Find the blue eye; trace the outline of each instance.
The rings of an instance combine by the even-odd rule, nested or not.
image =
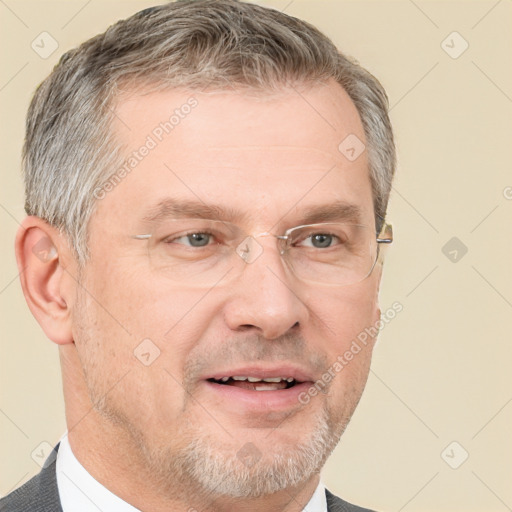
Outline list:
[[[341,243],[340,237],[336,235],[325,233],[314,233],[303,237],[300,241],[293,244],[300,247],[309,247],[321,249],[325,249],[337,245]]]
[[[208,246],[210,242],[213,235],[206,233],[191,233],[184,235],[169,241],[169,243],[178,243],[183,245],[187,245],[193,247],[203,247]]]
[[[331,246],[333,242],[333,238],[335,238],[331,235],[321,234],[315,234],[310,237],[311,243],[314,247],[319,248],[325,248]]]

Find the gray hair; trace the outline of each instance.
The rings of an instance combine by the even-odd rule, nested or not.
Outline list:
[[[246,88],[263,92],[277,91],[288,83],[313,84],[333,78],[344,88],[358,110],[365,133],[377,233],[381,228],[386,212],[396,160],[392,129],[388,115],[388,100],[384,89],[377,79],[354,60],[340,53],[332,42],[312,25],[276,10],[236,0],[182,0],[142,11],[111,26],[105,31],[64,54],[52,72],[37,89],[28,111],[23,158],[26,195],[25,209],[27,214],[40,217],[66,234],[79,262],[84,263],[88,257],[87,226],[96,205],[95,190],[112,177],[123,162],[122,146],[115,139],[111,126],[115,115],[114,108],[121,87],[142,90],[155,86],[168,88],[181,87],[196,90],[208,87],[221,90],[229,87]]]

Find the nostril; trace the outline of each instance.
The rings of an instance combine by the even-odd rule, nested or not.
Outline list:
[[[253,329],[257,329],[256,326],[255,326],[251,324],[243,324],[238,327],[238,330],[243,331],[247,331]]]

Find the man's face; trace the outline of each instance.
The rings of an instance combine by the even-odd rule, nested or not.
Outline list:
[[[174,90],[121,98],[117,107],[115,130],[128,156],[137,150],[141,161],[100,201],[90,223],[90,258],[84,269],[74,309],[74,339],[92,399],[101,410],[105,431],[122,431],[133,441],[132,452],[163,480],[169,474],[169,485],[178,471],[197,484],[232,496],[270,492],[305,481],[318,471],[337,442],[360,398],[369,370],[373,339],[329,380],[323,390],[305,401],[304,394],[348,349],[359,333],[379,319],[377,300],[380,266],[361,282],[345,286],[311,283],[297,278],[284,263],[274,237],[256,237],[262,252],[253,262],[236,266],[234,277],[221,275],[215,283],[198,275],[179,275],[155,263],[155,237],[143,237],[173,223],[174,210],[160,207],[165,201],[193,202],[240,214],[228,219],[252,236],[269,231],[277,235],[304,222],[306,210],[342,203],[357,207],[360,223],[374,227],[374,214],[366,151],[353,161],[337,148],[350,133],[365,141],[358,112],[346,93],[334,82],[307,90],[284,89],[279,94],[265,98],[229,91],[208,94]],[[285,383],[255,383],[230,379],[223,384],[222,377],[294,378],[292,387]],[[160,125],[193,96],[194,107],[182,109],[179,120],[167,134]],[[202,273],[206,264],[196,263]]]

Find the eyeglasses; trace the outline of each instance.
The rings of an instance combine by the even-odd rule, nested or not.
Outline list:
[[[225,283],[241,275],[246,265],[255,263],[267,248],[258,242],[256,238],[272,236],[276,238],[278,251],[284,261],[286,269],[298,279],[308,283],[337,286],[343,286],[357,283],[369,276],[382,254],[380,246],[393,242],[392,225],[385,224],[379,236],[370,226],[345,223],[323,223],[297,226],[287,230],[282,236],[266,232],[250,235],[238,226],[228,222],[195,218],[191,219],[172,219],[164,222],[148,234],[134,235],[133,238],[146,241],[148,258],[153,269],[174,282],[193,287],[210,287],[220,282]]]

